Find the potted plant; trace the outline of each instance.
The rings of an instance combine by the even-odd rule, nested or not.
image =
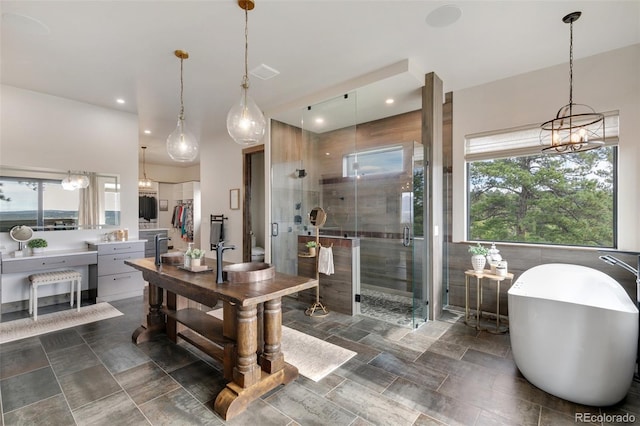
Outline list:
[[[470,246],[468,251],[472,254],[471,263],[472,261],[473,270],[476,272],[483,272],[486,261],[486,257],[489,253],[488,249],[484,247],[479,243],[475,246]]]
[[[205,251],[198,248],[196,248],[187,253],[189,254],[188,255],[191,259],[191,267],[197,267],[201,265],[201,259],[204,257]]]
[[[32,253],[42,253],[44,250],[48,245],[47,241],[45,239],[41,238],[35,238],[28,241],[27,246],[32,249]]]
[[[306,246],[308,250],[308,255],[312,257],[313,257],[316,255],[316,251],[317,245],[315,241],[308,241],[306,244]]]

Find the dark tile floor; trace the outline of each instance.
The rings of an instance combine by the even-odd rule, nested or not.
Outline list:
[[[304,307],[291,300],[284,302],[283,320],[286,325],[357,352],[357,356],[318,383],[301,377],[286,387],[280,387],[251,404],[247,411],[227,423],[234,425],[495,425],[575,425],[575,413],[614,414],[629,413],[640,420],[640,384],[635,382],[628,397],[617,406],[602,409],[577,405],[554,397],[530,385],[518,372],[511,357],[508,336],[477,332],[456,320],[431,322],[414,331],[366,317],[350,317],[335,313],[322,318],[304,316]],[[219,364],[185,345],[174,345],[165,338],[135,346],[129,338],[140,321],[143,299],[135,298],[112,303],[126,315],[0,346],[1,425],[197,425],[226,423],[211,409],[211,402],[224,385]]]

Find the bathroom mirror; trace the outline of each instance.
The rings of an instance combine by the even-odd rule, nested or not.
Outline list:
[[[89,181],[89,187],[69,190],[63,188],[62,181],[69,175],[69,171],[8,166],[0,166],[0,232],[8,232],[17,226],[26,226],[36,231],[91,229],[120,226],[120,181],[118,175],[89,172],[85,171],[81,172]]]
[[[18,250],[23,250],[23,244],[28,241],[33,237],[33,229],[27,226],[21,225],[11,228],[9,233],[11,238],[18,243]]]
[[[309,218],[311,225],[318,227],[318,228],[323,226],[325,224],[326,220],[326,213],[323,208],[319,207],[314,207],[309,214]]]

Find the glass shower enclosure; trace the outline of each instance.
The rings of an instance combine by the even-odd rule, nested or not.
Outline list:
[[[424,152],[420,135],[421,124],[419,111],[362,123],[358,122],[358,95],[356,91],[306,107],[290,115],[286,122],[272,120],[271,149],[272,207],[272,262],[279,272],[297,274],[297,235],[312,233],[307,216],[311,209],[320,205],[327,213],[327,220],[320,234],[360,239],[360,282],[356,284],[361,314],[406,327],[417,327],[427,319],[427,297],[424,262],[425,251],[423,230],[424,170]]]

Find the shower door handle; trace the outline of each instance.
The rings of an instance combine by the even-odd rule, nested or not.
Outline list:
[[[271,225],[271,235],[275,237],[278,236],[279,232],[279,228],[278,223],[274,222]]]
[[[405,225],[403,229],[403,240],[402,242],[403,246],[408,247],[409,247],[411,243],[410,232],[410,227],[407,225]]]

